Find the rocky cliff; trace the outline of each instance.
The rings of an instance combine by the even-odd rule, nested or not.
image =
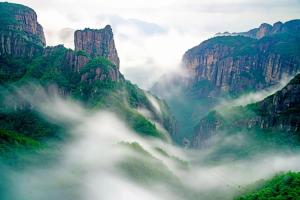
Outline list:
[[[96,30],[88,29],[88,34],[84,31],[76,31],[74,35],[75,51],[71,49],[67,49],[62,45],[42,48],[41,59],[48,61],[44,65],[44,73],[47,73],[47,69],[51,71],[54,66],[60,72],[68,74],[74,74],[74,76],[78,77],[78,82],[86,82],[93,85],[97,81],[125,81],[119,70],[119,61],[117,66],[108,59],[112,57],[118,59],[117,50],[116,52],[112,31],[109,25],[104,28]],[[60,87],[60,94],[68,95],[70,91],[63,87]],[[39,79],[42,77],[35,77]],[[22,47],[21,43],[18,44]],[[93,37],[89,36],[93,35]]]
[[[115,65],[105,58],[103,57],[95,57],[93,58],[87,54],[83,51],[74,51],[70,49],[67,49],[62,45],[51,47],[45,47],[43,55],[44,59],[54,59],[55,56],[59,56],[59,61],[60,65],[56,66],[59,70],[63,72],[75,74],[79,77],[78,81],[82,82],[86,82],[93,85],[96,81],[114,81],[118,82],[120,81],[124,81],[123,75],[120,72],[116,65]]]
[[[300,118],[299,114],[300,110],[300,74],[299,74],[289,82],[283,89],[268,97],[262,101],[255,104],[251,104],[247,106],[247,108],[254,111],[257,116],[251,120],[246,121],[249,128],[255,127],[259,127],[265,129],[273,129],[280,130],[288,132],[300,132]]]
[[[102,29],[87,29],[76,31],[74,36],[75,50],[65,48],[63,45],[51,47],[45,47],[45,42],[41,27],[36,20],[37,16],[33,10],[22,5],[6,3],[0,3],[0,48],[0,82],[3,87],[10,87],[11,84],[21,85],[33,82],[41,86],[47,91],[55,89],[62,97],[72,98],[81,102],[88,107],[95,108],[104,108],[115,113],[126,122],[134,130],[143,135],[151,136],[168,139],[168,132],[174,134],[175,130],[174,120],[168,109],[167,105],[159,99],[145,92],[125,79],[119,70],[119,60],[114,41],[112,29],[109,25]],[[21,117],[21,123],[27,124],[26,115],[30,114],[32,107],[22,100],[18,101],[16,96],[18,104],[12,109],[16,112],[13,115],[18,117],[22,111],[26,110],[25,115]],[[0,114],[3,120],[0,120],[0,128],[11,129],[18,132],[15,128],[16,121],[10,118],[7,113],[2,113],[1,109]],[[6,102],[0,102],[0,106],[7,107]],[[10,125],[8,126],[5,120],[8,120]],[[147,115],[140,111],[146,111]]]
[[[210,112],[207,116],[200,120],[200,121],[194,132],[193,143],[194,148],[202,145],[212,136],[221,132],[237,132],[243,130],[260,130],[264,132],[281,132],[286,133],[286,136],[296,135],[300,136],[300,119],[299,115],[300,109],[300,74],[298,74],[281,90],[259,102],[242,107],[236,107],[229,110],[225,113],[221,113],[217,111]]]
[[[294,75],[300,70],[300,38],[299,34],[300,20],[294,20],[283,24],[277,23],[273,26],[264,24],[259,28],[250,31],[243,35],[214,37],[187,51],[183,57],[183,65],[188,70],[190,77],[189,83],[191,88],[198,90],[198,96],[216,96],[223,94],[239,95],[245,92],[253,90],[257,90],[268,87],[279,82],[285,75]]]
[[[78,30],[75,33],[75,51],[82,51],[86,52],[89,56],[93,57],[100,56],[107,58],[109,60],[119,68],[120,63],[114,41],[113,34],[111,27],[108,24],[104,29],[100,29],[98,30],[94,29],[90,29]]]
[[[47,47],[44,51],[43,48],[46,44],[42,26],[38,23],[35,11],[28,7],[18,4],[4,3],[0,3],[0,25],[1,23],[0,32],[1,45],[0,50],[0,55],[23,56],[31,57],[42,54],[45,56],[51,55],[52,49],[57,47]],[[90,59],[92,59],[98,56],[106,58],[119,68],[119,59],[115,45],[111,27],[108,24],[105,28],[96,30],[90,29],[79,30],[75,32],[74,37],[75,51],[68,51],[65,56],[66,61],[74,70],[78,71],[88,63]],[[115,71],[111,71],[110,73],[112,80],[118,80],[119,76],[119,70]],[[104,77],[100,75],[100,70],[98,69],[94,71],[98,77]]]
[[[42,48],[46,45],[45,37],[44,35],[42,26],[38,22],[36,13],[32,9],[22,5],[17,4],[5,3],[0,3],[0,25],[1,23],[0,32],[0,38],[1,42],[0,51],[0,55],[5,54],[16,56],[27,56],[31,57],[36,54],[41,52]]]

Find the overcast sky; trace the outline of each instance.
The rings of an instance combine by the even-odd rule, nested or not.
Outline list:
[[[300,0],[16,0],[12,2],[24,4],[32,8],[37,12],[39,22],[43,25],[48,45],[55,45],[63,43],[66,47],[73,48],[73,32],[77,29],[82,29],[86,27],[93,28],[102,28],[107,24],[111,24],[114,32],[117,49],[121,60],[121,70],[125,77],[142,87],[147,89],[161,74],[178,67],[183,53],[188,49],[211,37],[216,33],[225,31],[234,32],[244,31],[259,26],[262,22],[273,23],[279,21],[286,21],[292,19],[300,18]]]

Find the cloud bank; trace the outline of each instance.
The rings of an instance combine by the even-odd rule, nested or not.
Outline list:
[[[63,145],[57,158],[52,164],[42,164],[38,166],[33,166],[20,170],[14,170],[7,168],[1,171],[1,176],[5,175],[7,182],[0,181],[1,184],[9,184],[9,188],[13,188],[15,192],[5,191],[10,194],[10,199],[38,200],[63,199],[83,200],[92,199],[105,199],[109,200],[120,199],[170,200],[217,199],[230,199],[234,196],[246,190],[247,185],[263,178],[267,178],[279,172],[291,170],[300,171],[300,157],[298,152],[275,152],[265,151],[247,158],[236,160],[231,160],[230,155],[227,161],[209,163],[211,152],[217,151],[220,146],[212,145],[203,150],[192,150],[183,149],[161,141],[141,137],[128,128],[125,122],[121,121],[115,114],[101,110],[88,110],[78,103],[63,99],[54,94],[48,95],[42,89],[38,91],[36,87],[17,90],[18,97],[28,101],[34,109],[46,118],[55,123],[69,124],[67,131],[71,134],[72,138]],[[226,145],[243,148],[242,144],[246,142],[244,137],[239,137],[238,143],[236,138],[227,137],[220,140]],[[0,197],[4,197],[5,193],[0,193]]]

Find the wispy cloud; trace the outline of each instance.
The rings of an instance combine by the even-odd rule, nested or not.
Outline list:
[[[51,119],[55,123],[64,123],[73,124],[66,129],[72,138],[62,145],[54,163],[49,165],[45,163],[37,166],[29,166],[22,170],[14,170],[7,168],[1,168],[1,173],[10,181],[0,182],[0,186],[7,184],[15,191],[9,194],[12,199],[48,200],[65,198],[76,199],[105,199],[109,200],[120,199],[170,200],[191,199],[219,199],[231,199],[235,195],[244,191],[246,185],[263,178],[267,178],[281,171],[294,170],[300,170],[300,158],[298,152],[290,153],[265,151],[247,158],[232,161],[231,156],[227,162],[221,162],[207,163],[211,155],[223,146],[239,148],[243,149],[243,145],[250,143],[242,136],[233,137],[219,135],[219,139],[205,149],[192,151],[186,150],[161,141],[147,139],[139,136],[127,127],[125,122],[119,119],[115,114],[101,110],[91,112],[77,103],[62,98],[54,94],[49,95],[36,87],[22,88],[16,91],[23,99],[30,102],[35,110],[46,118]],[[158,170],[159,176],[163,176],[166,172],[175,179],[153,179],[156,173],[152,173],[152,169]],[[133,150],[121,145],[120,142],[134,143],[139,145],[142,150],[137,149]],[[124,162],[133,172],[129,173],[119,165]],[[142,180],[152,180],[151,185],[140,181]],[[10,193],[9,189],[2,192]],[[227,158],[225,153],[223,159]],[[6,194],[1,193],[0,197]],[[165,170],[161,171],[162,166]]]

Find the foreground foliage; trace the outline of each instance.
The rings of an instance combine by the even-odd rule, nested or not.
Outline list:
[[[299,199],[300,195],[300,173],[298,172],[287,172],[289,173],[281,174],[277,175],[271,179],[266,181],[262,181],[250,189],[250,191],[238,198],[235,199],[238,200],[294,200]]]

